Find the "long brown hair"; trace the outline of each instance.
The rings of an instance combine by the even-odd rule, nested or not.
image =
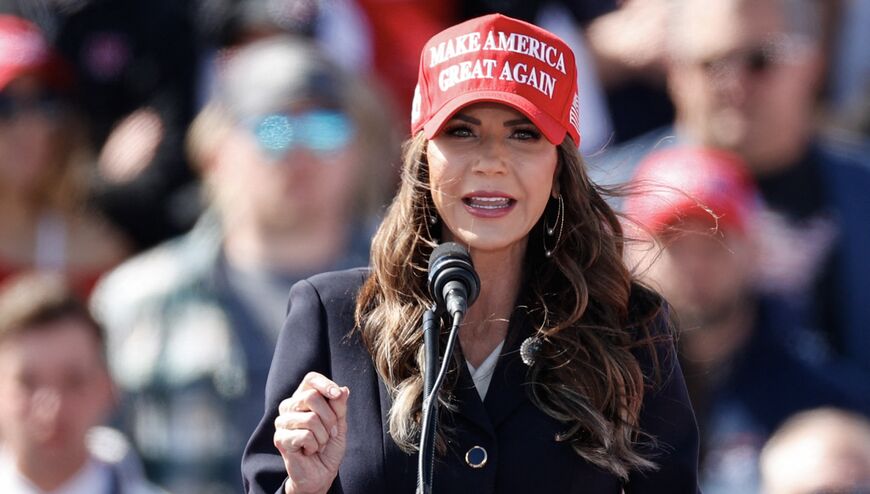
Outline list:
[[[569,442],[580,457],[625,479],[631,469],[654,468],[654,464],[635,450],[639,438],[638,419],[644,393],[644,373],[632,350],[642,345],[650,352],[656,375],[658,364],[650,327],[660,314],[661,302],[655,294],[636,283],[624,263],[622,232],[617,216],[603,198],[598,188],[589,181],[581,156],[568,137],[558,148],[559,169],[558,186],[564,200],[565,223],[561,240],[550,259],[544,255],[542,232],[545,213],[531,232],[524,267],[528,314],[543,344],[535,364],[529,369],[530,397],[540,410],[566,425],[566,431],[555,439]],[[422,335],[418,325],[424,311],[432,302],[427,290],[427,259],[437,241],[428,219],[435,211],[429,190],[425,137],[419,135],[406,142],[400,188],[373,240],[371,258],[372,272],[357,298],[356,319],[364,342],[393,401],[387,422],[392,439],[406,451],[414,451],[419,434],[423,383]],[[446,383],[438,399],[449,408],[450,383]],[[445,439],[441,431],[437,442],[443,447]]]

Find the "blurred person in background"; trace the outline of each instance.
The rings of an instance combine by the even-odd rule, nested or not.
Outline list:
[[[828,84],[828,109],[840,130],[857,134],[856,138],[870,139],[870,32],[867,28],[870,23],[870,2],[862,0],[841,0],[840,14],[836,20],[835,42],[831,60],[831,67]]]
[[[190,233],[130,260],[99,284],[92,303],[108,329],[113,371],[127,396],[124,419],[143,455],[149,475],[176,493],[237,494],[242,482],[238,467],[245,442],[263,413],[265,383],[277,336],[282,326],[290,285],[314,273],[368,263],[369,240],[379,208],[394,181],[388,166],[395,146],[371,136],[385,136],[384,128],[394,124],[381,119],[379,100],[357,79],[338,68],[308,41],[280,36],[251,43],[234,52],[220,71],[214,96],[195,120],[188,136],[192,159],[200,169],[208,192],[209,209]]]
[[[89,440],[94,428],[106,419],[114,405],[114,389],[108,371],[104,350],[104,332],[88,312],[82,301],[71,293],[63,279],[57,275],[30,272],[9,280],[0,289],[0,493],[12,494],[156,494],[161,491],[147,483],[131,465],[129,456],[122,461],[116,454],[111,462],[105,453],[117,453],[98,449],[99,444]]]
[[[94,205],[129,238],[137,251],[188,230],[201,210],[196,183],[184,153],[184,135],[195,111],[194,86],[197,55],[195,30],[188,11],[194,3],[166,0],[0,0],[0,11],[26,18],[39,26],[55,49],[65,57],[76,76],[82,113],[88,123],[87,139],[96,153],[93,165],[95,186],[91,194]]]
[[[12,16],[0,15],[0,280],[18,272],[35,268],[64,272],[79,294],[85,295],[100,275],[121,261],[129,251],[126,240],[88,206],[87,199],[89,184],[87,170],[91,156],[83,135],[82,122],[76,111],[71,77],[62,61],[48,46],[37,27],[25,20]]]
[[[865,494],[870,492],[870,421],[865,417],[837,409],[823,408],[799,413],[783,424],[769,440],[762,451],[760,464],[765,494]]]
[[[699,145],[729,150],[738,154],[758,185],[764,206],[762,235],[758,237],[760,288],[787,301],[801,329],[791,343],[808,361],[846,363],[856,367],[856,376],[869,371],[870,339],[870,307],[864,294],[870,293],[870,207],[870,160],[862,148],[824,140],[814,125],[814,110],[823,68],[816,3],[811,0],[723,0],[715,2],[679,0],[674,5],[670,44],[669,86],[677,111],[675,126],[661,129],[606,153],[593,165],[598,183],[622,182],[649,151],[679,144]]]
[[[757,457],[766,439],[782,421],[797,411],[824,405],[842,406],[869,413],[868,388],[861,390],[841,385],[833,376],[800,360],[783,342],[793,336],[795,322],[784,318],[777,301],[759,294],[754,285],[757,257],[758,192],[739,157],[725,151],[690,147],[677,147],[650,154],[638,167],[631,186],[634,193],[626,198],[626,217],[640,227],[638,234],[648,233],[659,248],[636,248],[640,272],[670,303],[680,324],[679,354],[701,434],[701,487],[706,494],[731,493],[751,494],[758,491]]]

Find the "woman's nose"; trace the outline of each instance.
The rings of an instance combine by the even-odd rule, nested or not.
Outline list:
[[[477,173],[505,173],[507,165],[506,159],[508,154],[504,142],[500,139],[492,137],[481,138],[481,147],[480,152],[474,164],[473,170]]]

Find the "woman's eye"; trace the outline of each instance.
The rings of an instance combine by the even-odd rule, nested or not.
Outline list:
[[[541,138],[541,132],[534,128],[520,128],[514,130],[512,136],[513,138],[521,140],[537,140]]]
[[[448,127],[445,131],[447,135],[464,138],[467,137],[473,137],[474,133],[470,127],[463,125],[458,125],[456,126]]]

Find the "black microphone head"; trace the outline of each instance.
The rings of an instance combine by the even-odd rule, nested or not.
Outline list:
[[[448,257],[465,260],[470,264],[471,260],[470,255],[465,247],[455,242],[446,242],[436,246],[430,255],[429,260],[429,272],[432,273],[433,264],[439,260],[439,259]]]
[[[443,307],[445,303],[444,296],[444,286],[451,281],[458,281],[466,287],[468,306],[472,305],[478,296],[480,288],[480,280],[474,269],[470,256],[466,248],[459,244],[452,242],[447,242],[437,246],[429,256],[428,279],[429,292],[438,305]]]

